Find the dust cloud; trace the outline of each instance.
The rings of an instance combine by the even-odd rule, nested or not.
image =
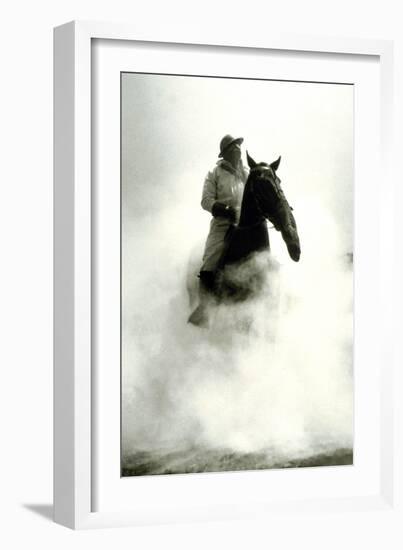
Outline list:
[[[267,449],[288,457],[309,455],[324,450],[353,447],[352,324],[352,266],[338,248],[337,231],[326,212],[316,213],[320,219],[320,233],[309,216],[299,215],[298,223],[302,246],[300,263],[293,263],[286,255],[281,261],[265,253],[252,258],[241,274],[247,279],[249,269],[264,268],[266,275],[264,290],[257,298],[243,304],[223,305],[211,312],[211,326],[207,329],[196,328],[186,322],[190,311],[186,283],[187,257],[181,260],[169,250],[168,239],[158,240],[159,231],[148,229],[147,236],[132,235],[130,248],[137,251],[137,262],[142,272],[125,278],[122,397],[123,401],[123,450],[125,455],[141,450],[175,450],[193,447],[229,448],[242,453]],[[280,249],[286,247],[272,228],[270,235]]]

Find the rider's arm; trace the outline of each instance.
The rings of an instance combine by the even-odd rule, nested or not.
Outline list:
[[[211,213],[212,211],[213,205],[217,199],[216,192],[215,170],[208,172],[208,173],[204,182],[202,197],[201,204],[202,208],[206,210]]]

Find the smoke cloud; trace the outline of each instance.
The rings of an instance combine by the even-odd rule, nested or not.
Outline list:
[[[326,447],[352,447],[352,269],[346,259],[338,254],[336,238],[329,223],[329,234],[321,232],[336,248],[329,246],[319,255],[314,243],[304,249],[302,261],[296,265],[289,260],[281,265],[262,254],[245,267],[243,275],[248,276],[247,270],[256,268],[251,263],[273,262],[268,268],[265,289],[259,298],[243,304],[223,305],[214,310],[210,329],[200,329],[186,323],[189,308],[184,277],[186,262],[173,267],[166,256],[159,256],[158,265],[166,268],[161,270],[142,262],[145,277],[142,285],[138,277],[125,302],[123,380],[123,424],[124,448],[127,453],[142,449],[178,448],[199,445],[211,447],[228,447],[241,452],[271,448],[289,456],[295,453],[313,452]],[[301,241],[310,227],[302,217],[300,225]],[[150,247],[156,243],[156,238],[150,236]]]

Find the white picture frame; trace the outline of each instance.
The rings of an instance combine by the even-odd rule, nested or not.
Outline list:
[[[392,509],[394,496],[393,395],[393,370],[395,358],[393,351],[393,318],[390,305],[393,301],[393,276],[389,261],[393,256],[393,217],[392,126],[392,79],[393,47],[392,42],[303,36],[272,35],[268,38],[241,39],[227,35],[219,37],[211,36],[205,31],[201,37],[174,34],[155,37],[131,26],[105,23],[73,22],[54,29],[54,113],[55,117],[54,176],[55,299],[54,364],[54,521],[72,528],[85,528],[252,517],[260,514],[293,512],[309,508],[312,512],[346,510],[377,510]],[[94,223],[92,216],[94,206],[92,174],[92,98],[93,48],[95,40],[111,40],[138,43],[158,43],[162,49],[172,43],[199,52],[208,47],[220,52],[230,49],[241,49],[244,55],[275,51],[309,57],[318,53],[328,56],[327,62],[357,56],[374,59],[379,67],[380,100],[379,157],[382,163],[383,189],[376,207],[378,216],[374,235],[379,242],[379,268],[372,281],[380,289],[375,306],[378,317],[379,348],[372,360],[375,364],[373,397],[379,399],[378,420],[380,428],[375,448],[380,452],[371,469],[351,491],[327,497],[318,490],[316,494],[288,493],[285,499],[265,499],[256,492],[262,472],[254,473],[255,484],[244,499],[246,493],[231,493],[230,502],[224,503],[207,496],[191,503],[183,501],[182,482],[174,476],[140,480],[144,491],[177,491],[181,498],[158,506],[151,501],[146,505],[121,506],[115,501],[104,511],[94,511],[94,483],[99,482],[100,473],[94,455],[97,420],[95,404],[96,394],[92,369],[96,355],[92,334],[98,314],[94,284]],[[210,476],[210,481],[205,477],[203,483],[213,485],[220,482],[218,477]],[[239,480],[235,474],[225,474],[236,486]],[[326,468],[316,483],[326,483]]]

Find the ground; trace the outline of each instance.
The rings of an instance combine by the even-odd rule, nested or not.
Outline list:
[[[324,466],[347,465],[353,465],[353,449],[342,448],[331,451],[325,451],[299,458],[290,458],[265,451],[249,453],[242,453],[229,450],[212,450],[195,448],[185,450],[168,452],[164,451],[144,451],[124,456],[122,463],[122,476],[160,475],[165,474],[194,473],[251,470],[292,468]]]

